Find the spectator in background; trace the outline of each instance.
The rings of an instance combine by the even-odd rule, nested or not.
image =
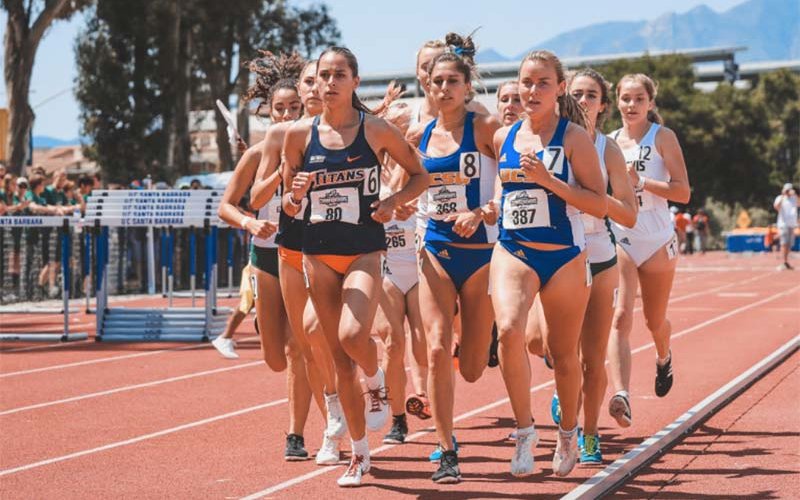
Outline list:
[[[700,208],[692,220],[695,231],[695,240],[697,248],[701,254],[705,253],[707,239],[709,234],[709,218],[704,209]]]
[[[777,227],[780,240],[781,252],[784,263],[778,268],[782,270],[793,270],[793,268],[789,263],[789,254],[794,244],[795,238],[795,231],[798,226],[798,198],[795,189],[791,183],[786,183],[783,187],[781,194],[775,200],[773,205],[778,213],[777,218]]]
[[[692,223],[692,216],[687,208],[682,214],[681,212],[681,216],[685,221],[685,227],[686,239],[683,253],[689,255],[693,254],[694,250],[695,229]]]
[[[88,199],[95,185],[95,181],[91,177],[84,175],[79,178],[78,183],[78,192],[82,200],[81,207],[82,213],[85,213],[85,206]]]
[[[102,189],[102,183],[101,174],[98,172],[94,174],[92,178],[93,182],[93,189]]]
[[[203,188],[202,184],[199,179],[192,179],[190,183],[190,189],[194,190],[198,190]]]
[[[675,230],[678,240],[678,247],[681,253],[685,253],[686,237],[686,231],[687,221],[683,214],[677,206],[672,206],[670,210],[672,214]]]

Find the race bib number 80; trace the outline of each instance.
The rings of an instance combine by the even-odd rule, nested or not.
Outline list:
[[[550,227],[550,217],[547,196],[546,192],[542,189],[528,189],[511,192],[507,194],[503,204],[503,217],[502,224],[505,229],[515,230],[538,227]]]
[[[325,222],[341,222],[353,224],[358,224],[360,216],[360,207],[359,202],[358,189],[353,187],[346,188],[337,188],[311,192],[311,207],[310,222],[313,224]]]

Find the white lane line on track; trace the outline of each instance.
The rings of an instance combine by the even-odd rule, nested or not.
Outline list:
[[[68,368],[83,366],[100,363],[129,359],[142,357],[171,352],[209,348],[214,347],[209,343],[202,343],[188,346],[182,346],[166,349],[114,356],[83,361],[68,363],[6,373],[0,374],[0,378],[5,378]],[[258,335],[244,338],[238,340],[241,342],[258,339]]]
[[[760,301],[743,306],[689,328],[673,334],[672,339],[681,337],[714,323],[767,302],[771,301],[800,290],[799,286],[786,291],[780,292]],[[293,478],[242,498],[245,500],[255,500],[278,492],[326,473],[341,466],[341,465],[322,469],[318,469],[304,475]],[[503,398],[487,405],[458,416],[454,421],[462,420],[509,402],[509,398]],[[432,427],[410,435],[407,441],[415,439],[422,435],[433,431]],[[532,393],[553,385],[555,381],[550,381],[530,389]],[[370,451],[372,455],[392,448],[398,445],[385,445]],[[635,354],[654,347],[653,342],[630,351]]]
[[[265,403],[201,420],[166,429],[152,433],[139,436],[123,441],[119,441],[98,447],[48,459],[4,470],[0,470],[0,477],[72,459],[120,447],[163,436],[184,430],[226,419],[231,418],[285,403],[289,401],[286,398]]]
[[[41,345],[37,345],[22,347],[7,349],[0,349],[0,358],[4,354],[8,353],[23,352],[29,351],[50,349],[67,347],[90,343],[94,343],[94,339],[87,339],[83,340],[71,342],[66,342]],[[91,331],[93,327],[89,329]]]
[[[0,477],[108,450],[132,444],[218,421],[274,406],[287,403],[286,398],[251,407],[166,429],[152,433],[98,447],[11,468],[0,470]],[[800,289],[800,285],[787,291],[781,292],[755,303],[750,304],[706,321],[688,329],[673,334],[672,339],[677,338],[741,312],[786,295]],[[338,467],[338,466],[316,470],[301,477],[309,476],[305,479],[295,478],[280,484],[286,485],[276,491],[277,484],[267,489],[272,492],[278,491],[325,473]],[[508,398],[504,398],[457,416],[453,421],[460,421],[509,402]],[[530,392],[535,392],[555,384],[552,380],[532,388]],[[651,343],[632,350],[632,355],[650,348],[655,344]],[[376,450],[388,450],[395,445],[383,445],[370,453],[378,453]],[[266,495],[258,492],[246,498],[260,498]],[[416,437],[432,431],[423,430],[409,437]]]
[[[26,411],[48,407],[78,401],[125,392],[133,390],[146,388],[179,381],[236,370],[262,365],[264,361],[256,361],[237,365],[192,373],[148,382],[114,388],[107,390],[84,394],[62,399],[24,406],[0,411],[0,416],[9,415]]]
[[[88,365],[93,364],[127,359],[184,350],[197,349],[210,346],[210,344],[198,344],[200,345],[184,346],[154,351],[102,358],[84,361],[43,367],[0,374],[0,378],[12,377],[61,369]],[[735,282],[726,284],[710,289],[700,291],[677,297],[671,298],[668,303],[680,302],[701,295],[715,292],[738,285],[742,285],[763,278],[768,275],[759,275],[754,277],[749,278]],[[241,339],[243,341],[258,339],[258,335]],[[634,312],[641,311],[641,307],[637,307]],[[37,348],[46,346],[36,346]]]

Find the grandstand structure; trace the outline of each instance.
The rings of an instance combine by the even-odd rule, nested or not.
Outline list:
[[[562,63],[568,68],[577,68],[587,66],[599,66],[616,60],[637,58],[648,56],[683,55],[692,61],[700,89],[704,89],[724,81],[751,86],[761,74],[782,68],[787,68],[796,73],[800,73],[800,60],[737,63],[736,54],[748,50],[745,46],[707,48],[629,53],[563,58]],[[406,99],[422,98],[423,93],[417,82],[415,71],[411,71],[368,74],[362,76],[359,94],[364,99],[377,99],[382,97],[389,82],[394,80],[407,86]],[[479,64],[482,77],[480,94],[494,94],[499,84],[510,79],[516,79],[520,61],[509,61],[505,62]]]

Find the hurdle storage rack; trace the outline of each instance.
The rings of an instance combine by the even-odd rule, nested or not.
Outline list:
[[[157,341],[178,342],[208,341],[222,333],[231,309],[217,308],[216,252],[218,231],[225,224],[216,216],[222,192],[214,190],[96,190],[88,199],[84,223],[94,229],[93,239],[96,255],[96,341],[137,342],[153,342]],[[147,308],[111,307],[108,296],[109,228],[146,227],[162,228],[166,233],[162,243],[162,270],[166,283],[167,307]],[[173,231],[177,228],[202,228],[205,247],[204,286],[204,307],[172,307],[173,288]],[[195,245],[191,245],[189,261],[194,262]]]
[[[42,308],[38,307],[24,308],[6,307],[0,308],[0,314],[62,314],[63,328],[61,333],[28,331],[10,332],[0,332],[0,341],[59,341],[84,340],[88,338],[88,332],[70,332],[70,297],[72,274],[71,264],[72,238],[75,229],[80,226],[80,211],[72,216],[36,215],[10,216],[0,216],[0,228],[7,227],[18,229],[45,228],[60,228],[58,244],[61,248],[61,278],[62,306],[58,308]]]

